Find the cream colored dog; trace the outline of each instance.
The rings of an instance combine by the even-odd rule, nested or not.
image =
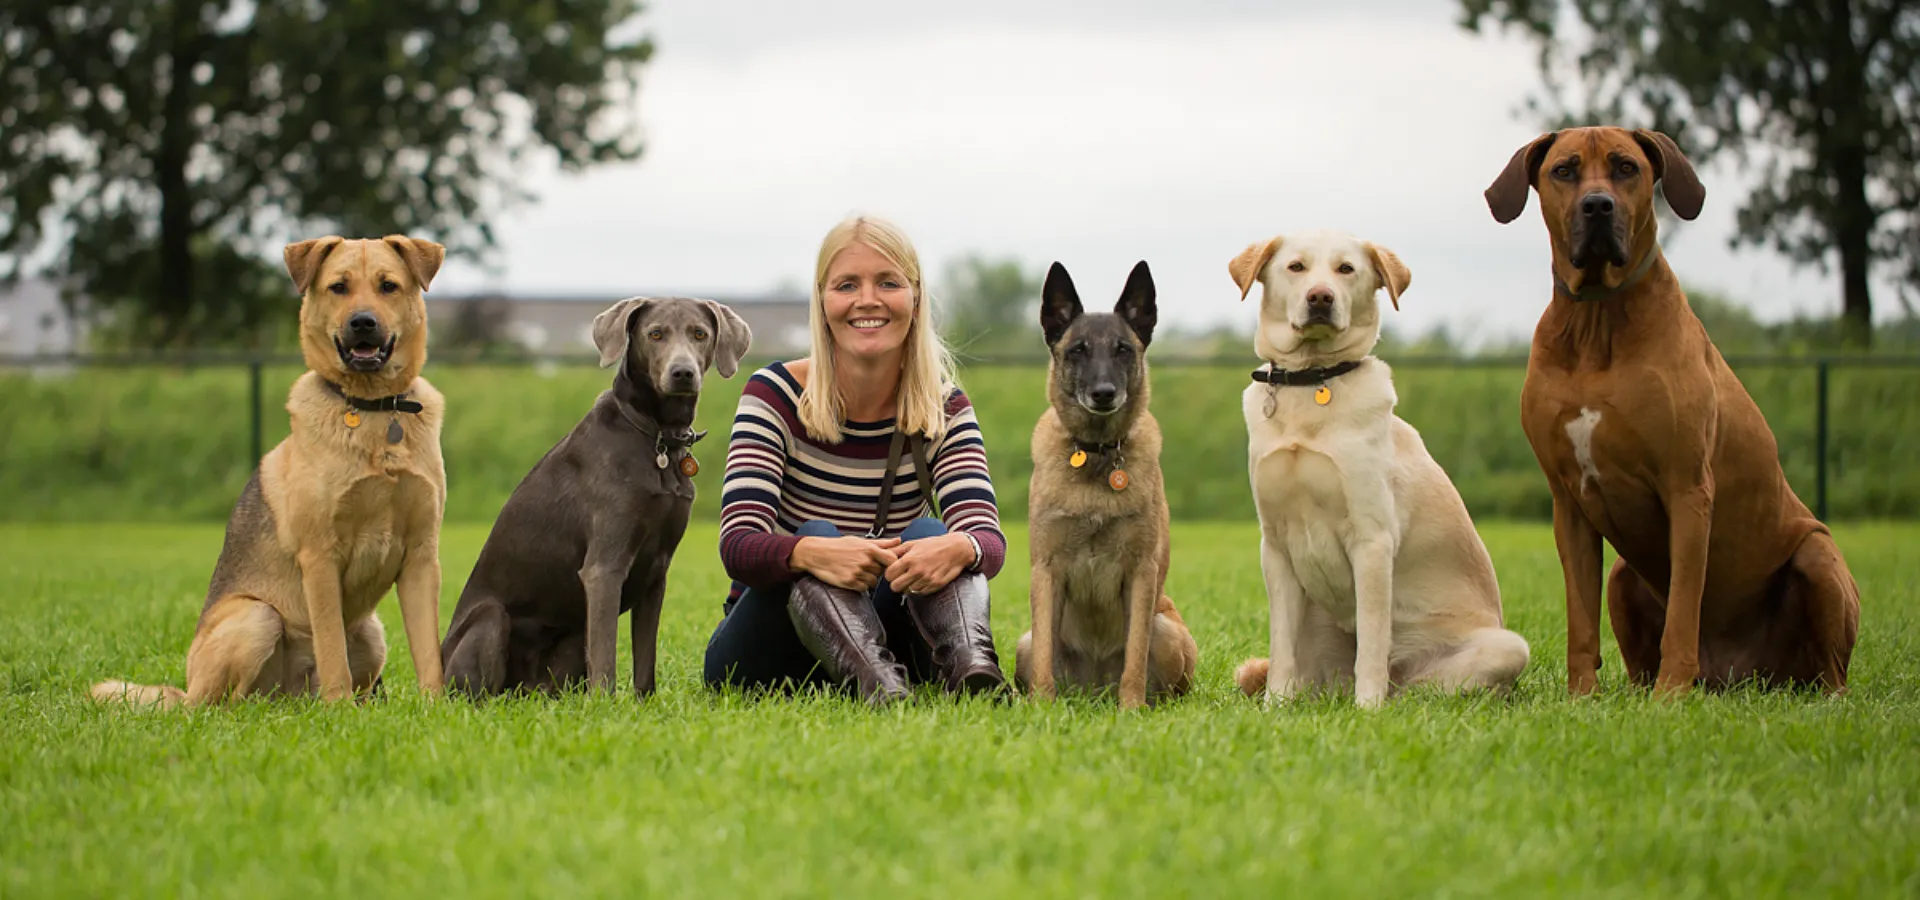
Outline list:
[[[1243,299],[1257,280],[1265,289],[1254,347],[1267,362],[1242,397],[1249,438],[1249,470],[1262,532],[1261,559],[1270,606],[1270,659],[1249,659],[1235,677],[1250,697],[1265,687],[1269,700],[1286,700],[1305,688],[1351,683],[1360,706],[1379,706],[1393,689],[1427,682],[1448,689],[1510,688],[1529,658],[1526,640],[1502,627],[1502,608],[1492,563],[1457,492],[1416,431],[1393,413],[1397,399],[1387,364],[1368,355],[1380,336],[1380,312],[1374,295],[1383,287],[1395,306],[1411,275],[1394,253],[1337,231],[1308,231],[1252,244],[1228,265]]]

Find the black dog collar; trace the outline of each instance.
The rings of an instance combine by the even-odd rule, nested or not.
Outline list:
[[[656,467],[663,470],[667,468],[672,456],[678,455],[680,472],[690,478],[699,472],[699,464],[691,452],[692,445],[703,439],[709,432],[692,429],[690,425],[677,433],[669,433],[655,425],[651,427],[638,419],[624,407],[616,404],[623,418],[643,436],[653,436],[656,453]]]
[[[1642,259],[1620,284],[1614,287],[1599,287],[1575,292],[1562,280],[1556,274],[1554,281],[1556,292],[1576,302],[1591,302],[1602,301],[1623,293],[1633,286],[1649,272],[1655,259],[1662,253],[1657,244]]]
[[[341,398],[353,409],[361,411],[385,411],[417,414],[423,411],[424,407],[420,402],[407,399],[406,393],[374,399],[356,397],[346,394],[343,388],[329,380],[322,379],[324,385]]]
[[[1251,376],[1254,382],[1277,386],[1309,386],[1322,384],[1328,380],[1350,372],[1359,367],[1365,360],[1351,360],[1330,366],[1309,368],[1300,370],[1281,370],[1271,364],[1266,367],[1252,371]]]

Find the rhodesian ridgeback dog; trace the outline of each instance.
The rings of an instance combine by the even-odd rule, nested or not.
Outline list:
[[[1568,688],[1576,696],[1597,688],[1603,537],[1619,554],[1607,586],[1608,612],[1630,678],[1667,696],[1754,679],[1770,683],[1821,683],[1828,692],[1842,693],[1859,623],[1858,589],[1829,531],[1793,492],[1780,467],[1775,439],[1760,411],[1705,333],[1656,240],[1655,182],[1675,214],[1691,221],[1704,205],[1705,189],[1675,141],[1658,132],[1597,126],[1545,134],[1519,149],[1484,195],[1495,220],[1508,224],[1524,211],[1530,186],[1537,192],[1552,246],[1553,295],[1534,333],[1521,403],[1521,422],[1552,491],[1555,539],[1564,574],[1568,616]]]

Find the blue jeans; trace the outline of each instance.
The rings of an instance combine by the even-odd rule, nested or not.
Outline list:
[[[800,642],[787,609],[791,583],[764,588],[747,588],[719,624],[706,647],[704,677],[708,686],[717,689],[730,685],[745,690],[776,687],[784,683],[795,686],[832,684],[811,652]],[[868,593],[886,631],[886,643],[895,660],[906,666],[910,682],[932,681],[935,675],[930,648],[920,635],[901,597],[883,577]],[[946,525],[935,518],[915,519],[900,535],[903,543],[946,534]],[[794,532],[799,537],[840,537],[840,532],[829,522],[814,520],[805,523]]]

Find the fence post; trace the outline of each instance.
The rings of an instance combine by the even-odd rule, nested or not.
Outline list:
[[[254,357],[246,367],[246,377],[248,381],[248,409],[253,430],[253,468],[259,468],[259,458],[261,454],[259,447],[259,357]]]
[[[1828,461],[1829,393],[1829,361],[1823,357],[1817,362],[1816,417],[1816,517],[1823,522],[1828,518],[1827,465]]]

